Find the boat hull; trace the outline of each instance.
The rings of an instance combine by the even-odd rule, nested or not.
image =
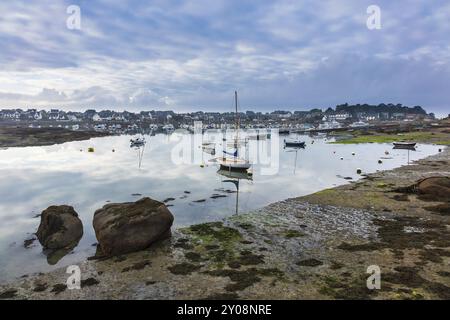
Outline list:
[[[232,159],[227,158],[223,159],[220,159],[219,161],[220,167],[220,169],[227,170],[235,170],[244,171],[250,169],[252,165],[251,164],[250,162],[240,159]]]
[[[285,148],[286,147],[291,147],[304,148],[306,144],[306,142],[302,141],[303,142],[291,141],[284,141]]]
[[[399,142],[395,143],[395,142],[393,143],[394,147],[401,148],[414,148],[416,145],[416,143],[405,143]]]

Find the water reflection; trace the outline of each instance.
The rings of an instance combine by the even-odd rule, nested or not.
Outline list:
[[[410,151],[416,151],[416,147],[411,145],[396,145],[391,149],[396,150],[406,150],[407,154],[407,163],[405,164],[409,164],[410,162]]]
[[[114,136],[41,147],[10,148],[0,152],[0,281],[32,272],[43,271],[77,262],[95,253],[95,234],[92,226],[93,212],[109,202],[120,202],[135,201],[145,195],[161,201],[168,198],[173,198],[170,209],[175,217],[175,227],[218,220],[230,215],[255,209],[276,201],[307,194],[349,182],[335,175],[357,179],[356,168],[360,168],[366,173],[390,169],[438,152],[439,146],[418,145],[417,150],[409,155],[402,150],[393,150],[390,144],[335,145],[320,139],[297,135],[251,140],[248,146],[257,152],[250,154],[254,163],[252,177],[237,177],[218,172],[218,164],[213,161],[223,148],[222,138],[206,137],[203,141],[215,141],[216,155],[198,149],[201,155],[197,163],[173,163],[172,155],[181,138],[192,139],[188,135],[175,133],[169,136],[161,134],[145,136],[147,143],[144,148],[130,149],[130,136]],[[57,255],[48,260],[55,266],[49,266],[40,244],[35,242],[30,248],[24,248],[23,241],[36,231],[40,221],[35,216],[51,205],[67,204],[74,207],[84,225],[84,234],[78,245],[65,256]],[[293,152],[283,148],[282,138],[306,141],[307,148]],[[268,159],[279,156],[279,160],[274,175],[264,175],[262,169],[269,166]],[[392,151],[382,164],[378,163],[388,149]],[[271,142],[275,139],[281,139],[276,151]],[[228,190],[232,192],[218,192],[224,196],[216,197],[217,190]],[[87,152],[88,148],[94,148],[94,152]]]
[[[306,145],[304,144],[300,146],[296,147],[288,147],[285,143],[285,147],[284,148],[286,152],[295,152],[294,166],[293,173],[295,176],[297,164],[298,151],[301,149],[305,149],[306,147]]]
[[[240,182],[241,179],[252,181],[253,174],[246,171],[245,172],[241,171],[235,171],[219,169],[217,172],[220,175],[229,179],[225,179],[221,181],[224,183],[228,182],[234,184],[236,191],[235,214],[237,215],[238,214],[239,206],[239,196],[240,190],[239,186]]]

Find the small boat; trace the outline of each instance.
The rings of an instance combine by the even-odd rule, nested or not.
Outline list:
[[[304,148],[306,143],[304,142],[306,141],[302,141],[290,140],[291,141],[284,140],[284,143],[285,147],[295,147]]]
[[[214,155],[215,155],[216,151],[215,153],[215,144],[213,143],[211,144],[203,144],[202,147],[202,151],[209,154]]]
[[[248,170],[252,166],[250,162],[246,160],[238,158],[220,158],[219,157],[218,162],[220,165],[220,169],[225,170]]]
[[[169,134],[173,132],[175,131],[173,130],[175,130],[173,125],[171,124],[167,124],[163,126],[162,129],[165,133]]]
[[[280,128],[279,130],[279,134],[282,135],[288,135],[290,134],[290,130],[288,129]]]
[[[393,143],[394,147],[399,148],[414,148],[416,144],[415,142],[395,142]]]
[[[138,138],[134,139],[130,139],[130,147],[139,147],[145,145],[146,141],[145,142],[145,138]]]

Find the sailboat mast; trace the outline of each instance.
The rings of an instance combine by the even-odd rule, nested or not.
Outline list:
[[[237,152],[239,137],[239,127],[240,127],[238,111],[238,104],[237,91],[235,91],[235,112],[236,114],[235,119],[236,133],[235,146]]]
[[[239,126],[239,122],[238,109],[237,91],[235,91],[235,110],[236,115],[235,117],[236,127],[238,130]]]

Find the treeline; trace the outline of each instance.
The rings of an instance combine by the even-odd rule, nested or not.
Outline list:
[[[363,112],[376,113],[384,112],[392,114],[394,113],[417,114],[427,115],[427,112],[420,106],[416,106],[412,107],[404,106],[401,104],[386,104],[382,103],[377,105],[364,104],[360,104],[350,105],[347,103],[339,105],[336,106],[336,112],[346,112],[352,114]]]

